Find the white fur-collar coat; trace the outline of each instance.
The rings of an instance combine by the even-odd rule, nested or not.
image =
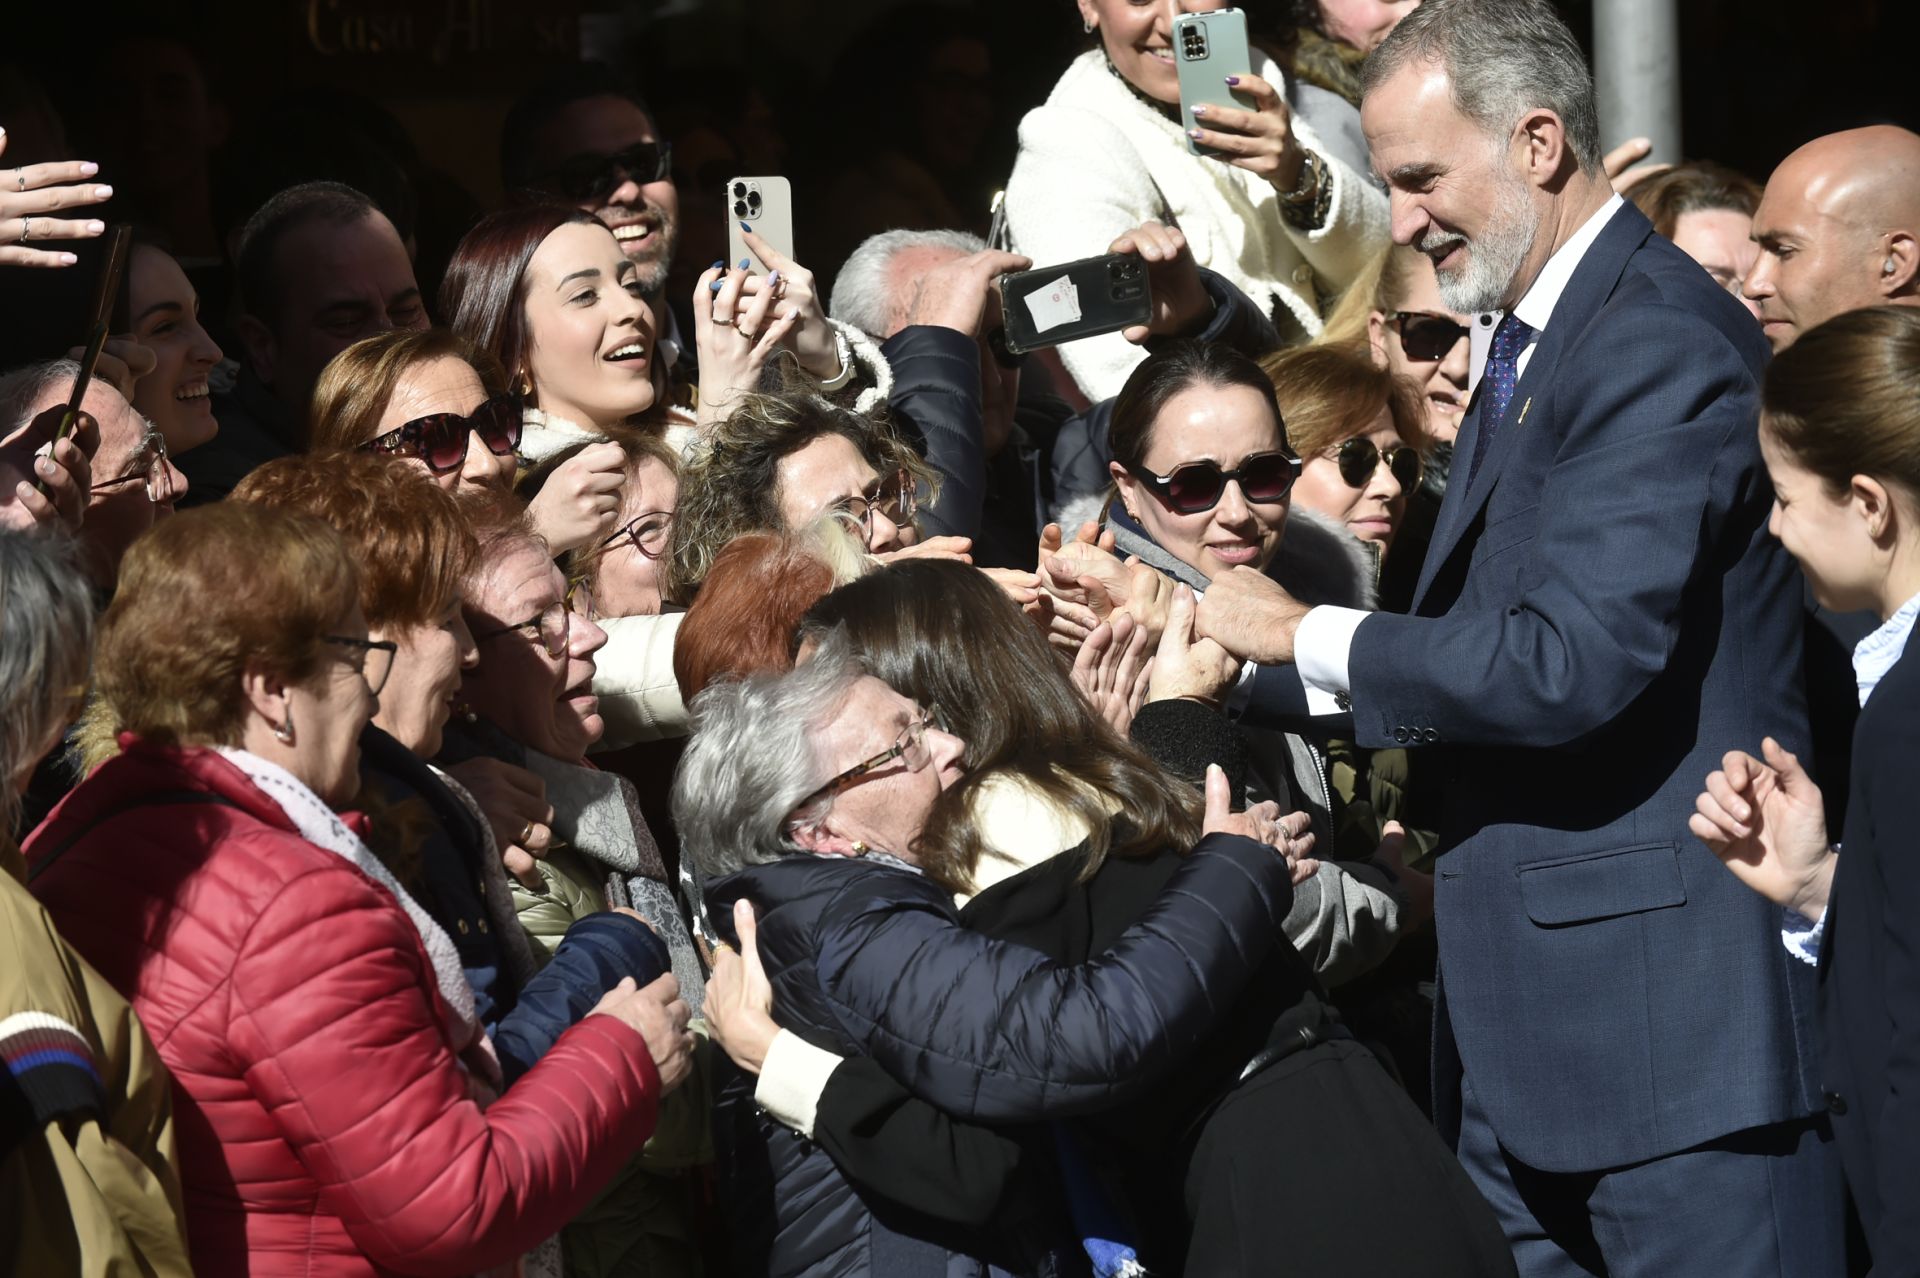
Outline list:
[[[1332,203],[1322,228],[1303,233],[1283,219],[1279,194],[1268,181],[1249,172],[1187,151],[1181,127],[1137,98],[1096,48],[1074,60],[1043,105],[1026,114],[1019,129],[1020,148],[1007,189],[1006,207],[1015,250],[1046,266],[1102,254],[1117,236],[1150,218],[1179,225],[1200,264],[1225,277],[1280,323],[1283,336],[1317,337],[1322,328],[1322,302],[1348,286],[1372,254],[1389,242],[1386,195],[1330,153],[1303,119],[1292,120],[1296,138],[1322,158],[1332,183]],[[1095,402],[1115,395],[1145,352],[1116,334],[1064,344],[1060,355],[1083,391]],[[1284,94],[1284,74],[1271,60],[1256,52],[1255,72]]]

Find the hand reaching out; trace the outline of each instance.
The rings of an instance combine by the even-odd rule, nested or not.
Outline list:
[[[1242,564],[1214,577],[1199,604],[1195,634],[1212,639],[1237,658],[1265,665],[1293,663],[1295,656],[1295,635],[1308,609],[1257,569]]]
[[[970,538],[954,536],[934,536],[897,550],[877,554],[873,557],[885,564],[908,559],[945,559],[967,564],[972,563]]]
[[[53,216],[61,211],[104,202],[113,195],[113,187],[88,181],[98,173],[98,166],[90,161],[59,161],[0,170],[0,266],[61,267],[75,264],[78,256],[61,248],[44,247],[49,242],[95,238],[105,231],[104,221]],[[8,144],[4,130],[0,130],[0,156]]]
[[[690,1028],[690,1008],[680,997],[676,977],[668,972],[644,987],[638,987],[634,977],[625,977],[604,995],[588,1015],[609,1015],[628,1025],[643,1037],[661,1080],[663,1097],[684,1081],[690,1072],[694,1038]]]
[[[1146,699],[1152,656],[1146,629],[1124,613],[1095,628],[1077,653],[1071,672],[1073,682],[1093,708],[1123,739],[1129,735],[1131,724]]]
[[[555,555],[590,544],[611,533],[618,518],[622,490],[627,478],[625,454],[619,445],[609,442],[590,444],[555,469],[528,507],[529,519]]]
[[[1154,701],[1189,698],[1217,708],[1239,675],[1240,663],[1213,640],[1194,637],[1197,603],[1192,589],[1183,583],[1174,588],[1166,622],[1151,669],[1148,699]]]
[[[1773,902],[1817,921],[1825,912],[1836,856],[1827,842],[1823,795],[1795,757],[1770,736],[1763,743],[1764,762],[1738,750],[1724,756],[1722,769],[1709,775],[1688,826],[1742,882]]]
[[[707,982],[703,1011],[711,1037],[743,1071],[758,1075],[779,1028],[771,1016],[772,991],[757,953],[757,922],[751,903],[743,899],[734,904],[733,916],[740,951],[721,947],[714,958],[712,974]]]

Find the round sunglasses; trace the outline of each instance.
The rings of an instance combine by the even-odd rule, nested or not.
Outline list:
[[[523,412],[518,396],[504,395],[489,399],[471,414],[441,413],[413,419],[358,446],[360,451],[421,460],[435,475],[457,470],[464,462],[470,434],[478,434],[489,451],[501,457],[515,453],[521,437]]]
[[[1125,469],[1151,490],[1159,501],[1179,514],[1196,514],[1217,506],[1229,481],[1237,481],[1247,502],[1272,504],[1285,498],[1299,474],[1302,461],[1291,454],[1277,450],[1246,455],[1238,467],[1228,471],[1212,460],[1184,463],[1163,477],[1141,466],[1129,465]]]
[[[1404,445],[1391,445],[1384,453],[1367,437],[1354,437],[1344,442],[1337,452],[1337,463],[1341,477],[1351,488],[1364,488],[1370,481],[1383,458],[1404,493],[1411,493],[1420,483],[1424,473],[1424,463],[1419,451]]]
[[[1458,341],[1469,336],[1470,329],[1447,316],[1428,312],[1396,311],[1388,314],[1385,320],[1399,332],[1402,347],[1409,359],[1425,362],[1437,361],[1446,358]]]

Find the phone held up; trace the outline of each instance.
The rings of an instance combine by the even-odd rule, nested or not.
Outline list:
[[[791,192],[789,181],[780,176],[738,177],[727,181],[723,202],[728,211],[728,266],[737,266],[743,258],[750,262],[750,269],[763,275],[772,270],[744,241],[743,230],[750,229],[776,252],[791,261],[795,260]]]
[[[1205,127],[1204,119],[1196,119],[1192,109],[1197,105],[1252,110],[1251,96],[1229,88],[1227,78],[1251,75],[1251,62],[1245,14],[1241,10],[1230,8],[1208,12],[1178,16],[1171,29],[1178,82],[1183,132]],[[1188,136],[1187,145],[1192,154],[1217,157],[1223,153],[1197,144]]]
[[[130,224],[117,224],[111,228],[106,261],[98,282],[93,312],[93,321],[70,397],[53,437],[55,443],[69,436],[77,424],[80,412],[109,332],[111,318],[128,258],[132,228]]]
[[[1008,350],[1016,354],[1150,323],[1152,302],[1145,262],[1136,253],[1103,255],[1065,264],[1003,275],[997,282]]]

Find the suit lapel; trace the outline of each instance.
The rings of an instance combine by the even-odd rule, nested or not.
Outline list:
[[[1569,343],[1576,341],[1613,291],[1627,263],[1652,232],[1651,222],[1630,204],[1617,209],[1575,269],[1548,320],[1509,401],[1498,430],[1472,484],[1449,483],[1415,593],[1413,607],[1417,611],[1438,572],[1462,546],[1463,538],[1488,500],[1503,467],[1526,430],[1533,400],[1542,398]],[[1470,457],[1477,442],[1483,398],[1479,383],[1456,445],[1455,463]]]

